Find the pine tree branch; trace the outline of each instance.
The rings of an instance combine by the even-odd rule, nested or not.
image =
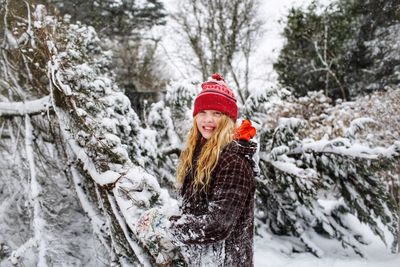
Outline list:
[[[335,139],[331,141],[327,141],[326,144],[322,145],[318,142],[307,144],[292,150],[286,154],[289,155],[293,155],[306,153],[311,152],[318,154],[335,154],[341,156],[345,156],[349,157],[366,159],[371,160],[378,160],[384,158],[394,158],[399,156],[400,142],[395,142],[392,146],[385,148],[379,147],[375,148],[371,148],[357,144],[352,145],[348,147],[344,146],[334,146]]]
[[[179,156],[181,152],[181,149],[175,146],[169,146],[169,147],[162,149],[159,153],[163,155],[164,156],[169,156],[173,154],[175,154]]]

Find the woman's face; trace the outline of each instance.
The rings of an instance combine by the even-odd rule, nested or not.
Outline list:
[[[198,129],[203,137],[203,138],[208,139],[213,135],[215,130],[216,130],[219,120],[221,119],[222,113],[218,111],[214,110],[203,110],[198,113],[196,117],[196,124]]]

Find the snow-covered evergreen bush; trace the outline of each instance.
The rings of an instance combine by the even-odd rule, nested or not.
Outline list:
[[[398,219],[395,211],[394,202],[376,171],[388,166],[388,162],[393,162],[400,154],[400,143],[398,142],[387,148],[372,148],[353,139],[343,138],[314,140],[310,139],[299,139],[296,133],[301,122],[297,119],[281,120],[272,140],[272,148],[270,152],[263,151],[260,156],[261,162],[261,169],[265,178],[260,181],[259,194],[261,201],[258,207],[264,212],[260,219],[266,222],[268,227],[273,233],[298,237],[311,252],[318,256],[322,256],[324,252],[319,249],[317,243],[313,242],[315,234],[339,240],[345,248],[350,246],[358,254],[363,255],[362,249],[359,244],[367,244],[362,235],[351,225],[347,223],[344,217],[349,213],[354,215],[363,223],[368,224],[372,231],[385,242],[385,237],[382,230],[377,223],[378,218],[387,226],[395,237],[398,229]],[[332,202],[336,203],[332,209]]]
[[[140,265],[151,266],[154,262],[147,249],[137,238],[134,231],[136,222],[145,210],[158,206],[165,213],[174,212],[175,203],[166,190],[161,188],[156,178],[144,170],[145,165],[155,151],[154,142],[140,126],[138,117],[130,106],[129,100],[116,86],[110,68],[110,53],[101,49],[101,41],[92,27],[79,24],[70,24],[67,17],[64,21],[47,14],[44,5],[35,6],[28,3],[21,5],[7,2],[1,11],[7,21],[5,43],[1,59],[1,91],[0,113],[1,119],[2,169],[7,169],[0,176],[6,194],[2,195],[1,209],[10,215],[0,217],[1,228],[8,230],[1,236],[2,262],[9,260],[14,264],[46,266],[51,265],[78,265],[105,266],[120,265],[135,266]],[[28,17],[24,23],[19,22],[18,11]],[[25,230],[21,235],[14,237],[21,228]],[[63,239],[57,240],[60,232]]]
[[[253,119],[263,121],[258,132],[260,147],[260,169],[263,176],[258,185],[258,217],[260,227],[279,235],[297,237],[305,247],[294,241],[293,250],[298,251],[309,250],[320,257],[325,253],[312,241],[315,234],[339,240],[344,247],[351,247],[356,253],[363,255],[361,244],[367,243],[344,218],[351,213],[363,223],[368,224],[372,231],[384,240],[382,229],[377,225],[378,217],[390,230],[395,237],[398,232],[398,214],[395,200],[388,189],[385,179],[381,178],[383,173],[387,174],[397,166],[399,155],[399,142],[394,139],[378,144],[368,142],[359,131],[372,123],[372,119],[359,117],[365,112],[349,110],[351,106],[358,107],[363,106],[348,102],[336,108],[331,105],[331,100],[319,92],[314,92],[305,97],[299,98],[287,97],[285,101],[277,101],[272,97],[258,99],[265,104],[257,106],[269,106],[268,120],[264,113]],[[395,239],[393,244],[393,248],[397,245]]]

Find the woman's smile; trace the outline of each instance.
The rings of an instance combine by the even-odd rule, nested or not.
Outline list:
[[[207,131],[212,131],[216,128],[215,127],[203,126],[203,130],[204,129]]]

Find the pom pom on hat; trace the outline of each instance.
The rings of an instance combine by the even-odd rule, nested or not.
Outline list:
[[[213,73],[215,74],[212,74],[211,78],[218,81],[222,81],[221,80],[225,82],[225,81],[222,75],[218,73]]]
[[[214,73],[208,80],[201,84],[202,90],[195,100],[193,116],[197,115],[200,111],[207,110],[217,110],[230,117],[235,121],[237,120],[238,112],[238,108],[236,102],[236,98],[232,90],[228,86],[225,81],[222,75],[218,73]]]

